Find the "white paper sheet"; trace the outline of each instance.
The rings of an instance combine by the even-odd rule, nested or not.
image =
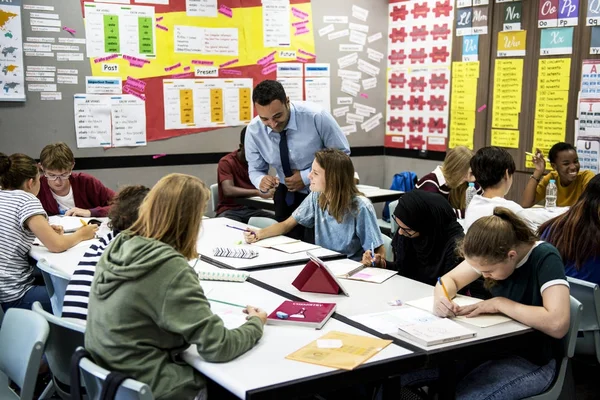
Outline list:
[[[305,88],[306,100],[316,103],[320,105],[329,112],[331,110],[330,91],[330,77],[322,77],[318,78],[305,78]]]
[[[86,93],[91,94],[122,94],[122,82],[120,78],[110,77],[90,76],[86,76]]]
[[[263,0],[262,4],[263,22],[263,43],[265,48],[276,47],[289,47],[291,43],[290,3],[289,5],[289,0]]]
[[[189,16],[215,17],[217,17],[217,0],[186,0],[186,14]]]
[[[91,94],[76,94],[74,97],[74,115],[77,144],[77,148],[102,147],[111,146],[111,105],[109,96]]]
[[[146,145],[146,119],[145,102],[135,96],[126,94],[119,96],[111,96],[111,113],[113,138],[112,141],[114,147],[135,146],[142,146]]]
[[[205,28],[193,26],[187,26],[175,25],[175,53],[205,54],[210,55],[215,55],[238,56],[238,49],[239,45],[238,38],[238,28]]]

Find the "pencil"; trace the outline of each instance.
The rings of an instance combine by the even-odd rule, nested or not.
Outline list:
[[[447,299],[450,300],[450,298],[448,294],[447,290],[442,280],[441,281],[441,277],[438,277],[438,282],[441,286]]]
[[[525,152],[525,154],[530,156],[534,157],[537,155],[530,152]],[[547,158],[543,158],[546,159],[544,160],[549,162],[550,160]]]
[[[247,228],[242,228],[230,225],[227,224],[226,227],[238,230],[245,232],[247,232],[253,235],[255,235],[255,233]]]
[[[86,221],[82,219],[80,219],[80,221],[82,225],[82,226],[86,226],[88,225]]]
[[[243,308],[244,308],[245,310],[246,306],[233,303],[227,302],[224,301],[207,298],[207,300],[214,302],[215,302],[227,305]]]

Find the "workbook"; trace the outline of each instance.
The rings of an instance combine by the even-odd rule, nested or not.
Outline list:
[[[254,246],[269,248],[279,245],[281,245],[293,243],[300,242],[300,240],[295,239],[280,235],[260,240],[251,244]]]
[[[335,311],[336,307],[335,303],[300,302],[299,302],[286,300],[271,313],[267,319],[267,323],[273,325],[292,325],[305,326],[317,329],[321,329]]]
[[[485,328],[506,322],[511,321],[511,319],[503,315],[497,314],[480,315],[475,317],[468,318],[464,316],[458,316],[453,318],[477,327]],[[410,306],[415,307],[428,312],[433,313],[434,297],[430,296],[416,300],[405,302]],[[452,299],[453,302],[462,307],[469,305],[475,304],[484,300],[468,296],[458,295]]]
[[[371,267],[349,259],[341,259],[327,262],[325,263],[331,271],[336,277],[345,279],[356,280],[375,283],[382,283],[398,273],[396,271],[379,268]]]
[[[62,226],[65,233],[72,233],[74,232],[83,226],[82,221],[88,222],[92,218],[85,218],[69,216],[60,216],[56,215],[49,217],[48,221],[50,225],[58,225]]]
[[[424,346],[429,346],[467,339],[476,336],[476,332],[469,329],[447,318],[440,318],[428,312],[412,307],[404,305],[389,311],[360,315],[352,317],[353,320],[382,333],[392,334],[396,334],[418,343]]]

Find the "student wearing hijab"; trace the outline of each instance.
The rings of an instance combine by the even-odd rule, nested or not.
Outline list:
[[[391,269],[398,270],[401,275],[431,285],[435,285],[437,278],[454,268],[460,261],[455,252],[457,241],[464,236],[463,230],[450,203],[441,195],[418,190],[409,192],[400,197],[393,216],[399,227],[393,238],[392,245],[394,253],[394,261],[387,261],[377,254],[374,259],[376,266]],[[363,263],[370,264],[372,260],[371,254],[368,250],[363,257]]]

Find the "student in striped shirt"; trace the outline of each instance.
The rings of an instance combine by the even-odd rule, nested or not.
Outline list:
[[[52,312],[49,296],[40,275],[36,277],[34,267],[29,263],[28,254],[36,236],[50,252],[62,252],[85,240],[92,239],[98,227],[91,224],[81,228],[71,235],[63,235],[62,227],[48,224],[46,213],[36,196],[40,189],[39,169],[35,160],[25,154],[14,154],[10,156],[0,153],[0,217],[0,304],[4,312],[10,308],[21,308],[30,309],[34,301],[39,301],[47,312]]]
[[[63,304],[62,317],[74,318],[86,321],[88,310],[89,293],[98,261],[110,242],[117,236],[119,232],[128,229],[138,217],[139,207],[150,189],[141,185],[123,187],[113,200],[108,216],[110,220],[109,225],[111,232],[99,239],[99,243],[92,244],[83,256],[71,278],[66,290]]]

